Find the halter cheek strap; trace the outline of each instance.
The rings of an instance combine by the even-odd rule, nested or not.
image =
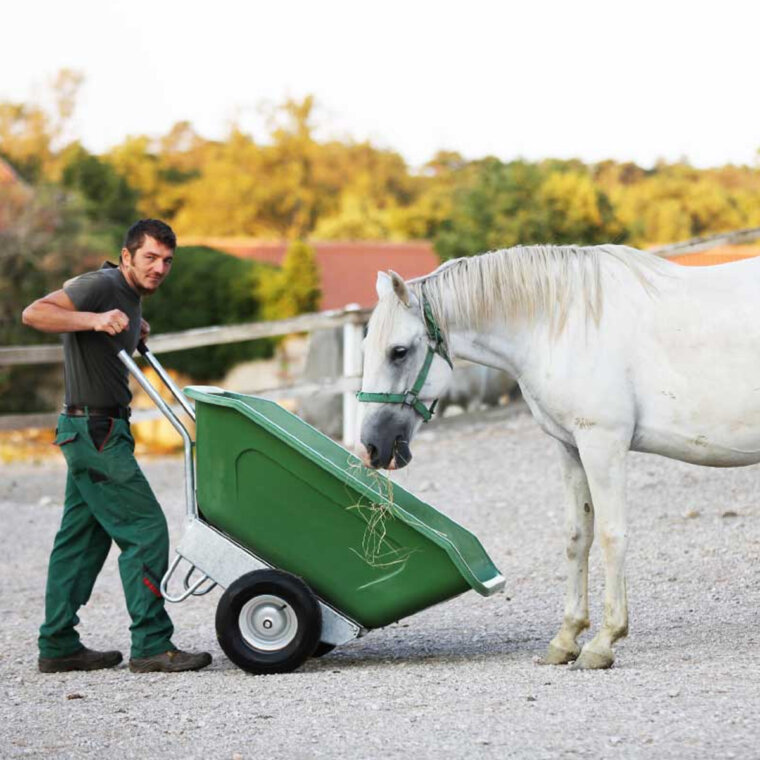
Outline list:
[[[419,395],[426,381],[435,354],[441,356],[453,370],[453,365],[445,345],[445,341],[442,333],[434,318],[430,304],[422,291],[423,313],[427,334],[429,341],[424,362],[412,387],[403,393],[369,393],[361,391],[355,395],[360,402],[391,403],[397,403],[410,407],[423,418],[424,422],[428,422],[434,414],[438,399],[434,400],[429,408],[419,399]]]

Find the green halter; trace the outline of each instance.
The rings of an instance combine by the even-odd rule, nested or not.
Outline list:
[[[397,403],[413,408],[427,423],[432,417],[439,399],[435,399],[428,409],[419,398],[419,394],[427,378],[435,353],[440,356],[453,368],[453,364],[447,351],[443,335],[433,316],[432,310],[423,290],[422,294],[423,314],[427,335],[429,339],[426,356],[422,366],[412,387],[403,393],[369,393],[361,391],[355,395],[360,402]]]

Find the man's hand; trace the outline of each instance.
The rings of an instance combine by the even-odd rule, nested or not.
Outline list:
[[[146,341],[150,334],[151,330],[149,323],[145,319],[141,319],[140,336],[140,340]]]
[[[114,309],[103,313],[94,314],[94,320],[92,329],[97,332],[105,332],[112,336],[120,333],[129,327],[129,319],[120,309]]]

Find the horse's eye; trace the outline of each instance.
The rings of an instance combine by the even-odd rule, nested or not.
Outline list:
[[[406,356],[408,352],[408,348],[401,346],[394,346],[390,352],[390,356],[393,361],[398,361],[403,360]]]

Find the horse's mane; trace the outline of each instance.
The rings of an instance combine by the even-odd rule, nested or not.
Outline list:
[[[561,331],[566,322],[570,306],[581,301],[588,317],[598,324],[603,312],[606,272],[634,279],[650,294],[657,290],[648,276],[666,268],[668,263],[652,254],[621,245],[588,246],[519,246],[446,262],[428,275],[411,280],[407,283],[419,299],[423,289],[435,316],[444,331],[452,324],[479,326],[501,317],[520,318],[548,317],[555,332]]]

